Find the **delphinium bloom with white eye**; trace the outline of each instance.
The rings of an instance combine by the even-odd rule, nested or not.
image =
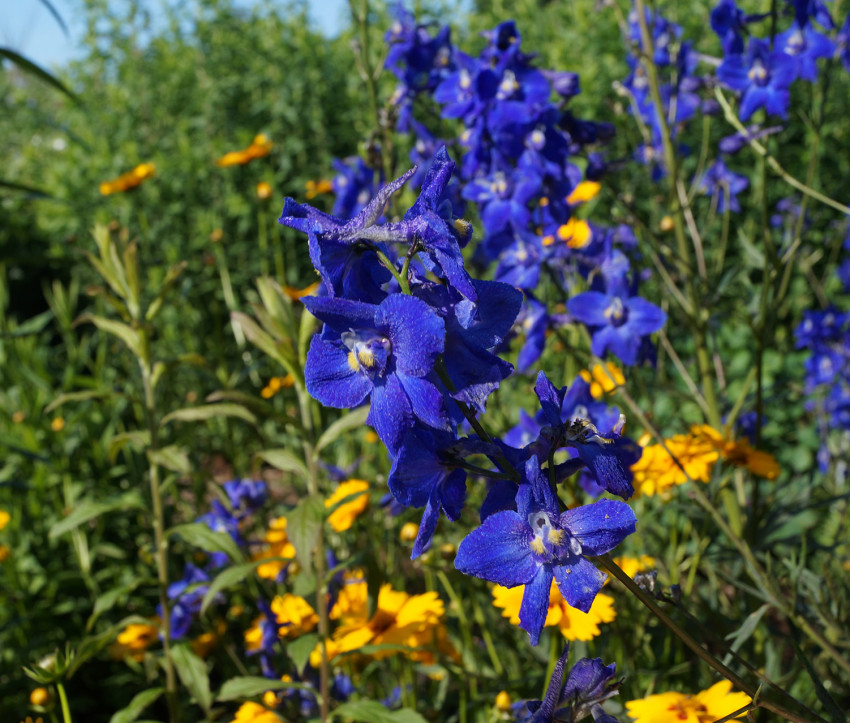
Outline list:
[[[554,578],[563,597],[573,607],[587,613],[606,578],[586,557],[606,554],[635,530],[636,518],[627,503],[605,499],[561,513],[558,500],[540,468],[537,457],[533,456],[526,463],[524,479],[516,494],[516,510],[501,510],[490,515],[460,543],[455,561],[456,568],[463,572],[507,587],[526,586],[520,611],[520,627],[527,631],[532,645],[537,645],[547,614],[551,584]]]

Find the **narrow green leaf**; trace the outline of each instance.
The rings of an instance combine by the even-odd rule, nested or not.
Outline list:
[[[67,88],[63,83],[50,73],[26,58],[7,47],[0,47],[0,57],[4,57],[10,60],[24,70],[57,88],[76,103],[81,103],[79,97]]]
[[[244,557],[241,551],[229,534],[212,530],[205,523],[187,523],[173,527],[166,531],[166,536],[170,537],[176,535],[180,537],[186,542],[209,552],[224,552],[235,562],[242,562]]]
[[[764,604],[748,616],[739,628],[726,636],[725,640],[731,640],[730,647],[731,652],[726,655],[723,661],[724,665],[728,665],[732,659],[733,653],[738,651],[743,644],[751,637],[764,615],[770,608],[770,604]]]
[[[161,421],[161,425],[165,425],[172,421],[203,421],[218,417],[234,417],[242,419],[252,424],[256,424],[257,420],[255,415],[241,405],[229,403],[220,403],[218,404],[210,404],[202,407],[179,409],[165,416]]]
[[[61,15],[49,0],[41,0],[42,4],[46,7],[62,30],[66,38],[70,39],[69,31],[65,22]]]
[[[30,318],[18,326],[12,331],[0,334],[0,338],[19,338],[37,334],[43,330],[54,316],[53,310],[48,310]]]
[[[203,709],[204,713],[208,715],[212,704],[212,700],[206,663],[191,648],[189,644],[179,644],[172,649],[172,653],[179,678],[199,706]]]
[[[280,448],[261,451],[256,453],[255,457],[261,459],[276,469],[287,472],[291,472],[301,476],[306,479],[308,475],[307,467],[302,460],[290,450]]]
[[[287,533],[295,548],[298,561],[305,570],[311,570],[311,554],[317,543],[324,519],[324,499],[317,495],[302,498],[293,510],[286,515],[287,523]]]
[[[52,195],[42,190],[35,187],[6,180],[0,178],[0,188],[7,188],[24,192],[28,194],[28,197],[32,198],[53,199]]]
[[[89,322],[95,325],[99,329],[119,338],[136,356],[142,357],[142,349],[141,338],[138,332],[127,324],[96,315],[84,314],[77,319],[74,323],[74,326],[84,322]]]
[[[106,513],[118,510],[123,510],[143,508],[144,504],[139,493],[134,490],[107,501],[98,502],[91,500],[84,500],[76,504],[74,509],[68,516],[52,525],[49,531],[49,538],[54,539],[72,530],[81,525]]]
[[[216,699],[221,702],[256,697],[269,690],[310,689],[307,685],[266,678],[258,676],[233,677],[224,683]]]
[[[331,424],[322,434],[319,438],[316,444],[316,454],[333,442],[339,437],[345,433],[364,426],[369,413],[369,407],[365,406],[353,410]]]
[[[61,406],[67,403],[72,402],[84,401],[92,399],[105,399],[113,396],[114,392],[110,390],[96,389],[98,390],[86,390],[61,394],[45,407],[44,412],[49,413]]]
[[[158,687],[145,690],[137,694],[126,707],[114,714],[110,719],[110,723],[131,723],[136,720],[143,710],[161,696],[165,691],[165,687]]]

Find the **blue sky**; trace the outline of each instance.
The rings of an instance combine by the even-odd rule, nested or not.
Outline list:
[[[80,0],[49,0],[68,26],[70,38],[66,37],[51,14],[40,0],[0,0],[0,45],[12,48],[37,64],[47,68],[65,63],[79,52],[76,41],[82,34]],[[308,5],[312,16],[318,27],[329,36],[336,35],[346,23],[348,0],[309,0]],[[150,8],[158,7],[169,0],[143,0]],[[236,0],[237,5],[251,6],[250,0]]]

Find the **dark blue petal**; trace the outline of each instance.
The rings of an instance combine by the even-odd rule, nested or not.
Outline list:
[[[582,544],[583,554],[590,555],[602,555],[613,549],[627,536],[635,531],[636,517],[629,505],[622,501],[602,499],[596,502],[566,511],[561,516],[561,523]]]
[[[577,295],[568,300],[567,307],[570,314],[579,321],[590,326],[603,326],[609,324],[609,318],[606,313],[611,305],[611,297],[599,292],[589,291]]]
[[[326,324],[337,334],[350,330],[367,329],[376,327],[375,318],[378,308],[374,305],[348,299],[326,297],[306,296],[301,299],[308,311]]]
[[[553,573],[549,565],[542,565],[538,570],[534,578],[530,583],[526,584],[519,613],[520,621],[520,627],[528,632],[531,645],[538,645],[539,637],[547,617]]]
[[[379,378],[373,390],[369,415],[366,422],[373,427],[392,455],[396,455],[401,446],[405,433],[413,427],[414,422],[412,409],[408,398],[396,374],[390,374],[383,378]]]
[[[410,376],[397,372],[395,376],[397,376],[408,397],[414,415],[427,426],[448,431],[450,427],[444,404],[444,397],[434,384],[428,380]]]
[[[532,531],[526,519],[511,510],[494,513],[460,542],[454,566],[463,573],[491,581],[506,587],[513,587],[530,582],[536,574],[539,564],[534,557],[531,549]]]
[[[308,393],[324,405],[335,408],[352,408],[362,403],[372,390],[373,385],[368,377],[352,369],[348,362],[348,350],[339,345],[324,341],[316,334],[312,339],[305,366],[305,380]]]
[[[605,577],[595,566],[583,557],[578,557],[575,562],[568,565],[554,566],[554,573],[560,592],[568,604],[584,612],[588,612],[598,592],[604,583]]]
[[[411,555],[411,559],[415,559],[420,556],[423,552],[430,548],[432,539],[440,516],[440,506],[438,494],[432,494],[427,501],[416,539],[414,543]]]
[[[392,344],[392,353],[399,371],[409,376],[422,377],[431,372],[437,357],[443,351],[444,345],[445,326],[442,319],[422,301],[414,297],[394,293],[380,304],[375,315],[375,326],[385,332]]]

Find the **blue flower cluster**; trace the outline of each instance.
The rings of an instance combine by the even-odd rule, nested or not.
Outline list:
[[[841,464],[840,474],[847,475],[846,461],[850,443],[850,312],[843,312],[831,306],[823,311],[807,311],[795,332],[797,348],[806,348],[812,353],[805,363],[805,390],[809,398],[807,408],[817,413],[820,428],[821,447],[818,455],[821,471],[826,472],[833,459]],[[850,242],[845,242],[845,248],[850,250]],[[830,443],[836,444],[836,448],[831,448]],[[845,292],[850,285],[845,283]]]
[[[170,635],[173,640],[185,637],[200,611],[203,600],[209,590],[210,574],[228,564],[228,556],[223,552],[215,552],[210,555],[206,565],[202,568],[190,563],[186,564],[182,578],[170,584],[166,590],[170,605]],[[245,548],[249,545],[240,533],[240,524],[263,505],[267,497],[267,487],[264,481],[246,479],[237,479],[224,483],[223,488],[229,507],[217,499],[213,500],[210,512],[199,517],[196,522],[204,524],[215,532],[223,532],[229,535],[238,546]],[[218,603],[224,601],[220,594],[214,601]],[[162,610],[158,607],[158,614],[162,616]]]
[[[555,578],[566,600],[586,612],[605,579],[586,557],[607,553],[635,529],[635,517],[625,502],[605,500],[562,512],[553,486],[584,467],[602,489],[627,498],[632,491],[628,469],[636,457],[634,447],[615,430],[602,434],[586,417],[562,417],[568,389],[556,389],[541,372],[536,388],[541,404],[541,426],[536,436],[519,448],[487,435],[476,416],[484,411],[487,398],[512,371],[512,366],[492,352],[502,343],[520,311],[521,293],[507,283],[471,280],[460,251],[470,236],[469,223],[453,218],[446,192],[454,166],[444,148],[436,153],[416,201],[400,221],[379,221],[386,205],[414,171],[388,183],[356,217],[347,222],[287,198],[280,222],[307,234],[311,256],[323,281],[323,296],[303,297],[304,306],[324,324],[311,343],[305,366],[306,390],[326,407],[351,408],[369,401],[369,421],[393,458],[388,487],[398,504],[425,508],[412,556],[416,557],[429,547],[440,513],[457,521],[465,504],[468,468],[496,478],[481,509],[482,525],[465,538],[458,551],[456,566],[464,572],[508,586],[526,585],[521,624],[536,645],[545,620],[551,583]],[[575,449],[575,459],[555,465],[555,452],[565,448]],[[476,436],[461,436],[464,420],[476,429]],[[473,467],[466,459],[472,456],[484,459],[486,467]]]

